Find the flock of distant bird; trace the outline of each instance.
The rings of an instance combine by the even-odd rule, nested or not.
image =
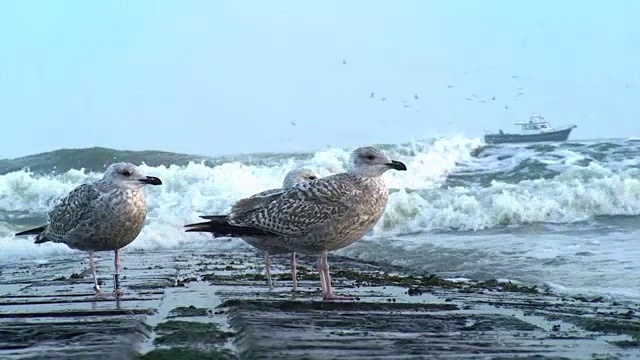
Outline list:
[[[471,95],[466,97],[466,101],[477,101],[483,104],[488,102],[488,100],[482,98],[476,94]],[[523,87],[516,87],[514,97],[519,97],[525,94]],[[403,107],[410,108],[411,106],[407,101],[403,99]],[[497,97],[494,95],[487,99],[490,99],[490,101],[496,101]],[[369,97],[372,99],[376,97],[375,92],[371,92]],[[514,80],[519,80],[519,76],[514,75],[510,77]],[[380,101],[384,102],[389,99],[386,97],[380,97]],[[448,83],[447,88],[449,89],[453,89],[454,85]],[[414,99],[419,101],[419,95],[414,93]],[[346,66],[347,61],[343,59],[342,64]],[[504,109],[510,109],[509,105],[504,105]],[[468,72],[463,73],[468,75]],[[481,69],[475,69],[478,71]]]
[[[484,104],[488,102],[488,100],[482,99],[477,94],[473,94],[465,98],[468,101],[477,101]],[[524,95],[524,91],[522,87],[515,88],[516,94],[515,92],[514,97],[519,97]],[[403,107],[409,108],[412,106],[406,101],[408,100],[402,99]],[[375,92],[371,92],[369,97],[372,99],[376,97]],[[495,95],[490,97],[490,101],[496,101],[497,97]],[[415,93],[413,97],[415,100],[419,100],[419,95]],[[379,100],[383,102],[387,101],[387,97],[381,97]],[[504,105],[504,109],[509,109],[509,105]],[[453,85],[448,85],[447,88],[453,88]]]
[[[321,178],[314,171],[307,169],[294,169],[286,175],[282,188],[268,190],[237,201],[228,214],[200,216],[207,221],[185,225],[185,231],[213,233],[213,237],[240,237],[249,244],[265,252],[266,271],[271,289],[270,255],[290,253],[293,279],[293,291],[297,290],[295,252],[317,256],[323,300],[353,299],[333,293],[326,253],[345,247],[362,238],[382,218],[388,199],[388,190],[381,176],[388,170],[407,171],[404,163],[391,159],[375,147],[362,147],[352,151],[346,172]],[[135,240],[143,228],[147,211],[147,206],[143,190],[144,185],[161,185],[162,181],[156,177],[144,175],[135,165],[128,163],[116,163],[109,166],[99,181],[78,186],[56,204],[50,212],[48,224],[21,232],[15,235],[36,235],[35,243],[53,242],[66,244],[70,248],[88,252],[96,295],[102,295],[98,280],[93,254],[99,251],[115,251],[114,297],[124,295],[118,278],[121,270],[120,250]]]

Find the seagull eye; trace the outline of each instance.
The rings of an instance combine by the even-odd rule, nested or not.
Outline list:
[[[309,176],[309,180],[314,180],[318,178],[314,176]]]
[[[132,173],[128,170],[124,170],[121,174],[126,177],[129,177],[131,174]]]
[[[375,158],[375,156],[373,155],[368,155],[365,157],[369,160],[374,160]]]

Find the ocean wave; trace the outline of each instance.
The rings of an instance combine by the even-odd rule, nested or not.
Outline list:
[[[640,144],[613,141],[513,146],[488,146],[479,151],[480,140],[460,137],[421,140],[399,145],[381,145],[391,156],[406,163],[410,171],[384,174],[391,191],[387,212],[373,230],[371,236],[384,236],[415,232],[486,229],[535,223],[567,223],[585,221],[599,216],[640,215]],[[35,246],[29,240],[13,238],[14,232],[46,221],[47,212],[59,198],[81,183],[98,179],[105,166],[114,161],[128,161],[140,164],[144,172],[161,178],[164,185],[147,190],[149,209],[147,224],[140,236],[129,248],[135,249],[162,248],[207,242],[211,238],[202,234],[185,234],[181,225],[196,220],[201,213],[225,213],[238,199],[266,189],[279,187],[286,172],[302,165],[314,169],[323,176],[343,171],[351,149],[330,148],[312,153],[252,154],[222,157],[210,157],[153,151],[141,152],[94,148],[76,150],[64,150],[11,160],[1,160],[0,175],[0,256],[27,256],[48,251],[67,251],[60,246]]]

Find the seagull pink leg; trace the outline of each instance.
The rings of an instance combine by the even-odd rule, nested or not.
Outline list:
[[[271,272],[271,257],[268,252],[266,252],[265,259],[266,272],[269,286],[269,290],[273,290],[274,287],[273,286]]]
[[[333,290],[331,285],[331,281],[329,268],[326,250],[322,255],[322,263],[323,269],[326,285],[327,291],[323,295],[323,300],[356,300],[356,297],[350,296],[339,296],[333,294]]]
[[[322,292],[323,298],[327,292],[326,285],[325,277],[323,267],[323,259],[322,255],[323,254],[319,255],[318,256],[317,270],[319,274]]]
[[[326,258],[326,252],[324,252],[319,256],[320,276],[323,283],[323,299],[327,299],[330,293],[332,292],[330,280],[330,277],[327,276],[325,262],[326,264],[327,259]]]
[[[292,282],[292,291],[297,291],[297,271],[296,266],[297,268],[296,259],[296,254],[294,251],[291,255],[291,262]]]
[[[100,288],[98,283],[96,265],[93,256],[93,252],[89,252],[89,263],[93,278],[94,282],[94,287],[95,295],[102,295],[102,292]]]
[[[119,255],[119,250],[115,250],[114,253],[115,251],[114,265],[117,273],[120,273],[122,270],[122,262]]]
[[[326,271],[325,272],[326,267],[325,265],[327,260],[326,257],[326,253],[323,253],[320,255],[321,277],[324,284],[323,293],[323,297],[329,293],[331,292],[331,288],[330,277],[328,277]]]
[[[115,257],[114,258],[114,265],[115,269],[114,280],[114,290],[113,294],[115,297],[119,297],[123,295],[124,293],[122,289],[120,287],[120,278],[119,280],[120,271],[122,264],[119,255],[119,251],[117,248],[114,252]]]

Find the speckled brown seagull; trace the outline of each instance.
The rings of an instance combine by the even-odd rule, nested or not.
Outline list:
[[[343,248],[362,238],[377,222],[383,215],[388,199],[388,190],[381,176],[390,169],[402,171],[407,170],[405,164],[391,159],[375,147],[362,147],[353,151],[350,157],[347,172],[297,184],[288,188],[270,190],[262,196],[257,195],[237,201],[228,215],[213,218],[205,231],[224,236],[229,235],[271,237],[281,246],[296,252],[312,255],[318,255],[318,269],[321,279],[323,299],[328,300],[353,298],[337,296],[333,293],[327,259],[327,252]]]
[[[119,250],[132,242],[139,234],[144,226],[147,210],[146,200],[142,188],[146,185],[162,185],[161,180],[156,177],[143,175],[135,165],[128,163],[114,163],[107,168],[101,180],[93,183],[80,185],[73,190],[49,212],[49,224],[17,233],[16,236],[27,235],[37,235],[34,243],[38,244],[47,242],[62,243],[73,249],[87,251],[94,282],[94,289],[97,295],[101,293],[98,282],[93,254],[97,251],[114,251],[115,255],[114,295],[118,296],[122,295],[119,280],[120,265]]]

